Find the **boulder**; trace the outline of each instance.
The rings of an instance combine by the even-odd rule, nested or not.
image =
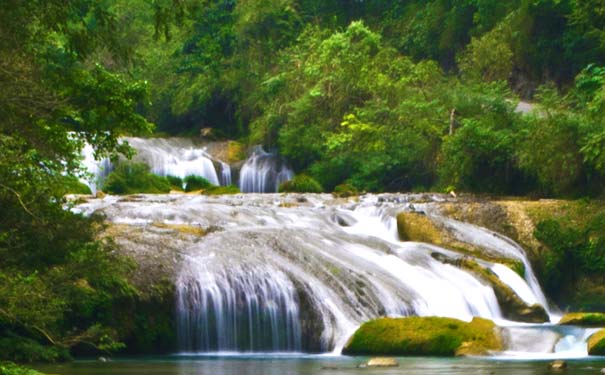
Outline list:
[[[589,337],[587,344],[588,354],[591,355],[605,355],[605,328],[595,333]]]
[[[402,356],[444,356],[467,355],[484,355],[490,352],[502,350],[502,341],[497,326],[490,320],[475,318],[470,322],[465,322],[457,319],[438,317],[408,317],[404,318],[382,318],[370,321],[362,325],[349,340],[342,351],[344,355],[379,355]]]
[[[556,360],[550,363],[549,364],[549,369],[554,370],[564,370],[567,368],[567,364],[565,361],[561,360]]]
[[[395,367],[399,366],[399,364],[396,359],[389,357],[374,357],[376,358],[372,358],[366,363],[367,367]]]
[[[571,325],[587,327],[605,327],[605,313],[592,313],[589,312],[585,313],[567,313],[560,319],[559,324],[562,325]]]

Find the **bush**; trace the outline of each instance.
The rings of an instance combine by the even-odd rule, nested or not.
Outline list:
[[[21,363],[44,362],[63,362],[71,359],[69,352],[65,349],[54,346],[48,346],[42,345],[36,341],[28,338],[15,336],[13,337],[5,337],[0,339],[0,360],[13,360]]]
[[[180,177],[174,176],[169,176],[166,176],[166,178],[170,184],[172,188],[173,188],[176,190],[183,190],[183,181]]]
[[[292,180],[284,182],[280,185],[278,191],[281,192],[287,192],[310,193],[320,193],[324,190],[322,186],[316,180],[311,177],[307,175],[302,174],[295,176]]]
[[[11,362],[4,362],[0,364],[0,375],[40,375],[42,374],[34,370],[19,366]]]
[[[353,186],[349,184],[343,183],[345,184],[340,184],[335,187],[333,193],[333,195],[337,197],[344,198],[359,195],[359,191]]]
[[[103,191],[113,194],[126,194],[149,193],[153,194],[168,193],[171,189],[170,182],[164,177],[158,176],[150,173],[149,168],[146,164],[140,163],[120,163],[117,167],[108,177],[103,187]]]
[[[92,192],[88,186],[80,181],[74,176],[62,176],[61,179],[62,189],[65,190],[61,193],[66,194],[92,194]]]
[[[184,182],[185,186],[184,190],[187,192],[209,188],[213,185],[206,179],[202,177],[194,175],[189,175],[185,177]]]

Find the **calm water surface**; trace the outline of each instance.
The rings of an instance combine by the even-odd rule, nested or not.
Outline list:
[[[364,359],[360,358],[309,356],[246,356],[223,356],[219,357],[205,356],[171,356],[148,358],[122,359],[104,363],[96,361],[78,361],[67,364],[38,366],[37,369],[48,374],[71,375],[222,375],[309,375],[313,374],[328,375],[392,375],[396,374],[417,375],[435,374],[460,375],[480,374],[491,375],[527,375],[560,373],[561,374],[600,374],[601,369],[605,367],[605,357],[594,360],[568,360],[568,369],[564,372],[553,372],[547,368],[548,361],[530,361],[487,359],[404,358],[398,358],[400,366],[395,368],[356,368]]]

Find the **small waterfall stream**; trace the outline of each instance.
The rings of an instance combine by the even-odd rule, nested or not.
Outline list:
[[[285,352],[339,352],[353,331],[365,321],[381,316],[447,316],[469,321],[474,316],[492,319],[504,328],[510,346],[504,355],[550,355],[555,352],[567,355],[586,355],[587,330],[562,328],[551,324],[535,325],[504,320],[492,287],[465,270],[435,259],[436,253],[446,257],[459,256],[451,250],[423,243],[398,241],[395,216],[400,211],[413,209],[414,195],[365,195],[358,201],[339,201],[326,194],[253,194],[230,196],[185,196],[176,195],[143,195],[134,200],[108,196],[79,205],[75,210],[88,214],[101,210],[111,223],[146,227],[161,223],[208,228],[209,232],[201,237],[183,235],[176,243],[168,230],[169,241],[157,246],[171,247],[181,256],[176,276],[178,333],[181,349],[186,352],[257,351]],[[537,282],[532,286],[532,272],[523,250],[511,240],[478,227],[444,218],[435,218],[444,221],[465,241],[477,243],[491,255],[521,260],[527,265],[525,279],[503,265],[480,261],[529,304],[546,301]],[[429,215],[438,215],[429,202],[424,209]],[[143,244],[131,241],[132,252],[141,246],[156,246]],[[435,196],[434,201],[444,200],[443,196]]]
[[[278,155],[274,153],[267,153],[261,147],[257,147],[246,161],[240,172],[240,190],[245,193],[270,193],[277,192],[280,184],[293,178],[295,173],[288,167],[285,161]]]

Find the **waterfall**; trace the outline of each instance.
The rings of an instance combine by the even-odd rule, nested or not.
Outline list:
[[[221,167],[220,179],[213,162],[213,157],[207,153],[205,148],[196,144],[191,139],[183,138],[147,138],[125,137],[119,141],[126,141],[136,152],[133,161],[148,164],[152,173],[162,176],[174,176],[183,178],[189,175],[202,176],[215,185],[228,185],[232,184],[231,169],[229,165],[219,160],[216,161]],[[94,159],[93,150],[90,145],[86,145],[83,150],[83,166],[92,177],[84,181],[95,194],[113,167],[110,160],[106,158],[98,161]]]
[[[151,138],[147,139],[143,138],[124,138],[137,152],[134,159],[137,161],[142,161],[149,165],[152,173],[162,176],[167,176],[169,175],[183,178],[189,175],[194,175],[204,177],[210,182],[215,185],[219,185],[219,179],[213,163],[210,156],[203,148],[196,147],[191,140],[183,138]]]
[[[93,194],[96,194],[99,187],[101,186],[102,182],[112,170],[112,166],[110,160],[107,158],[103,158],[97,161],[94,156],[94,150],[92,146],[86,144],[82,151],[82,163],[83,168],[87,173],[89,175],[81,179],[82,182],[88,186]]]
[[[213,259],[199,259],[193,258],[187,264],[179,276],[177,283],[177,313],[179,317],[178,335],[180,340],[180,348],[187,351],[222,351],[235,349],[249,351],[301,351],[301,325],[295,287],[286,275],[281,272],[261,267],[249,267],[245,265],[230,266],[214,262]]]
[[[258,145],[244,164],[240,172],[239,186],[241,191],[247,193],[266,193],[277,192],[278,188],[280,184],[293,178],[294,174],[292,170],[288,167],[283,159],[276,154],[266,152]]]
[[[274,194],[250,194],[229,196],[142,195],[135,200],[110,196],[79,205],[74,209],[87,215],[101,210],[109,222],[142,228],[149,241],[131,240],[127,233],[122,241],[130,253],[152,254],[177,253],[180,260],[176,265],[177,317],[180,349],[189,352],[246,351],[338,352],[361,323],[380,316],[446,316],[468,321],[476,316],[492,319],[510,330],[511,352],[523,347],[522,332],[514,327],[517,323],[504,320],[492,287],[465,270],[438,260],[442,257],[457,257],[459,253],[430,244],[398,241],[395,216],[398,212],[411,209],[414,199],[443,200],[440,196],[418,198],[412,195],[365,195],[358,201],[340,202],[325,194],[278,195]],[[531,269],[523,251],[510,240],[478,227],[452,221],[449,225],[464,233],[467,241],[478,242],[481,235],[482,248],[498,258],[521,259],[527,264],[525,279],[504,266],[477,259],[484,266],[489,268],[527,303],[544,300],[539,285],[531,285]],[[583,339],[583,335],[535,332],[541,328],[523,327],[545,341],[553,341],[555,347]],[[179,235],[166,229],[154,229],[158,223],[209,229],[205,236]],[[548,350],[552,345],[546,343],[536,350]]]

